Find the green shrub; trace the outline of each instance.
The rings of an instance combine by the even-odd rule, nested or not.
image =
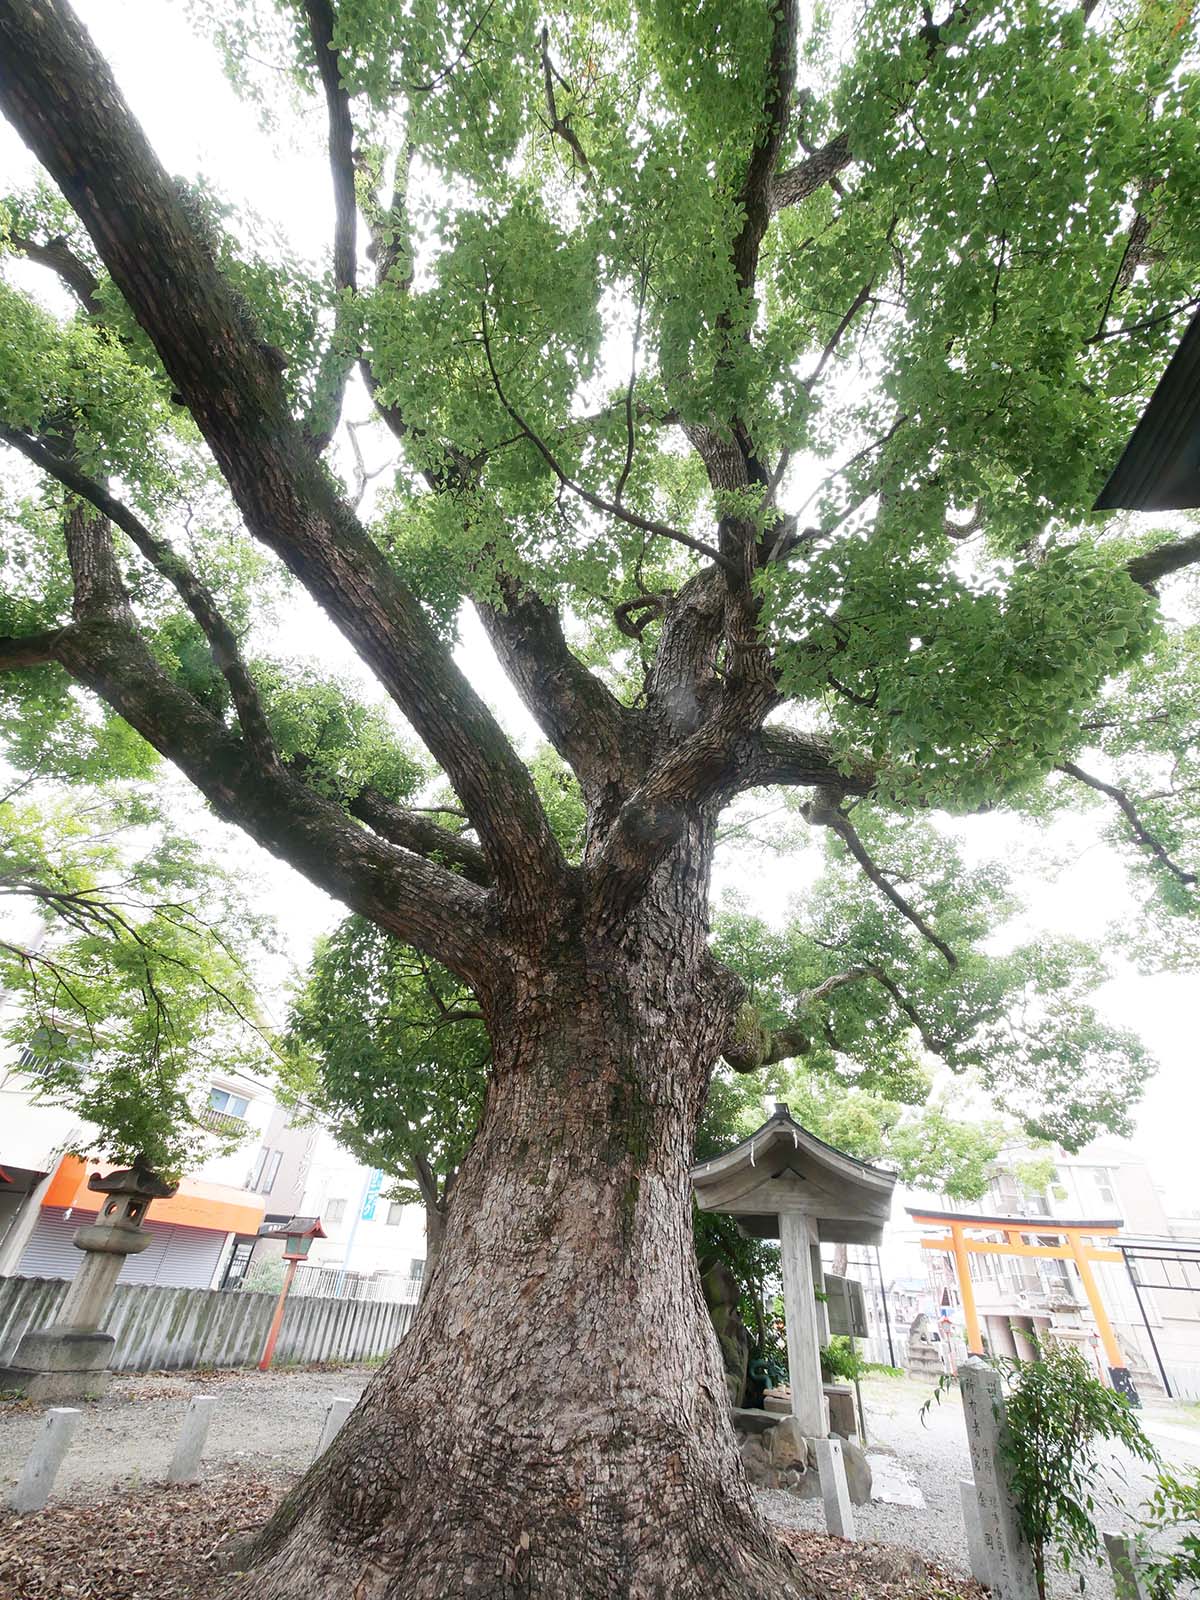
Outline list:
[[[851,1339],[846,1336],[834,1336],[821,1351],[821,1365],[822,1377],[825,1382],[841,1381],[852,1381],[862,1376],[866,1368]]]

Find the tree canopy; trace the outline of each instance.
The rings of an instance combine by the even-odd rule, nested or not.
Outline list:
[[[1187,960],[1194,945],[1194,633],[1186,600],[1163,617],[1154,588],[1195,556],[1191,541],[1090,514],[1090,503],[1193,299],[1197,253],[1192,36],[1169,6],[957,7],[914,28],[904,7],[870,5],[852,42],[836,10],[798,24],[791,8],[654,6],[631,28],[621,6],[466,15],[261,3],[200,9],[236,83],[281,130],[317,106],[325,112],[334,203],[331,268],[316,270],[203,182],[162,190],[159,249],[191,249],[196,283],[211,282],[275,422],[312,451],[328,448],[355,371],[404,460],[374,501],[369,535],[337,534],[431,663],[473,599],[504,662],[575,776],[531,785],[481,705],[424,711],[328,561],[290,552],[250,482],[235,482],[199,377],[174,372],[173,335],[96,230],[106,206],[126,230],[150,225],[128,198],[74,208],[48,185],[8,196],[0,230],[9,257],[49,269],[75,309],[19,276],[4,284],[2,437],[40,471],[9,478],[3,616],[10,757],[45,772],[147,774],[152,759],[134,729],[185,769],[219,809],[367,916],[477,978],[475,960],[432,909],[477,926],[476,886],[504,885],[504,850],[548,850],[547,812],[572,860],[584,859],[584,802],[593,808],[589,862],[599,874],[644,879],[689,804],[774,782],[808,785],[805,813],[880,896],[853,926],[831,909],[803,935],[739,929],[743,952],[757,939],[760,1054],[842,1049],[866,1072],[899,1031],[984,1079],[1035,1131],[1076,1143],[1120,1112],[1148,1068],[1136,1045],[1083,1014],[1102,969],[1085,949],[1028,945],[999,960],[970,954],[1013,906],[983,873],[951,908],[940,888],[956,867],[922,813],[1006,806],[1035,817],[1085,797],[1103,803],[1154,908],[1135,945],[1143,961]],[[415,751],[392,715],[310,661],[272,656],[267,641],[297,576],[357,643],[434,757]],[[726,687],[690,719],[696,730],[656,766],[634,755],[686,619]],[[439,763],[456,789],[444,814],[411,810]],[[381,910],[371,868],[413,877],[411,901]],[[621,805],[604,810],[602,763],[629,772]],[[798,1020],[817,989],[827,1005],[815,1031]],[[304,489],[340,527],[330,485]],[[333,464],[366,488],[343,443]],[[265,65],[290,62],[288,91]]]
[[[179,1174],[222,1140],[205,1114],[213,1072],[270,1072],[274,1054],[248,965],[270,936],[269,923],[250,909],[231,876],[171,825],[153,792],[142,785],[112,784],[81,789],[59,785],[18,788],[0,803],[0,899],[6,914],[0,941],[0,981],[8,1000],[4,1034],[12,1047],[29,1052],[35,1097],[70,1109],[81,1120],[75,1131],[77,1153],[123,1163],[141,1162],[165,1176]]]

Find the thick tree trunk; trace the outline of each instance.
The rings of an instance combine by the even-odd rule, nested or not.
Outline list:
[[[673,950],[649,943],[516,976],[502,1013],[491,1017],[496,1068],[482,1127],[457,1184],[445,1241],[416,1325],[374,1382],[331,1450],[298,1486],[267,1530],[234,1593],[242,1600],[418,1600],[521,1596],[590,1600],[786,1599],[807,1593],[790,1560],[757,1516],[734,1444],[719,1353],[699,1288],[692,1242],[689,1170],[694,1130],[730,1000],[686,970],[695,939]]]
[[[422,1274],[419,1303],[424,1304],[430,1289],[434,1272],[443,1247],[447,1218],[447,1211],[437,1198],[426,1199],[424,1204],[425,1216],[425,1259]]]

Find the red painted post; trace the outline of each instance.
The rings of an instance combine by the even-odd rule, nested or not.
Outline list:
[[[258,1365],[259,1371],[265,1371],[270,1368],[278,1335],[281,1327],[287,1297],[293,1281],[298,1261],[294,1257],[289,1259],[287,1271],[278,1297],[262,1356]]]

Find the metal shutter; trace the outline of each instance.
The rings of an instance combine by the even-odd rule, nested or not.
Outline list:
[[[127,1257],[118,1281],[123,1284],[156,1284],[174,1287],[209,1287],[227,1237],[224,1231],[182,1227],[150,1221],[144,1226],[152,1241],[143,1253]],[[94,1220],[94,1215],[75,1210],[68,1220],[62,1208],[43,1208],[19,1263],[18,1276],[74,1278],[82,1253],[71,1243],[77,1227]]]

